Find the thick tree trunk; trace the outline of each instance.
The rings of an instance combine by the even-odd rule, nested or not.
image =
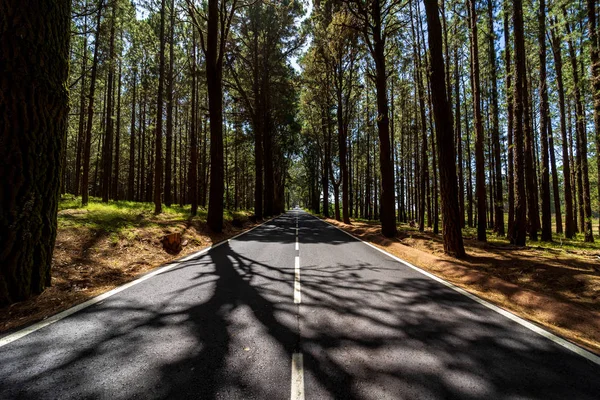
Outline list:
[[[210,186],[207,225],[215,232],[221,232],[223,227],[223,221],[224,175],[223,128],[222,104],[223,100],[222,83],[222,59],[219,49],[219,40],[226,40],[226,38],[219,38],[219,0],[208,0],[208,15],[206,41],[206,77],[208,94],[210,125]]]
[[[428,32],[431,60],[431,80],[433,111],[435,118],[435,127],[439,160],[439,164],[443,226],[444,251],[448,254],[458,258],[465,256],[465,252],[462,237],[459,214],[458,197],[458,187],[456,179],[456,171],[453,129],[451,118],[451,109],[448,101],[444,79],[444,60],[442,54],[442,37],[437,4],[437,0],[425,0],[425,6],[428,24]]]
[[[374,49],[373,56],[375,63],[375,78],[377,97],[377,106],[378,112],[377,121],[380,150],[379,155],[381,178],[381,210],[380,217],[382,230],[382,234],[387,237],[395,237],[397,232],[395,217],[394,182],[393,169],[391,158],[388,105],[387,88],[387,79],[385,61],[385,39],[382,34],[382,23],[380,3],[376,2],[376,6],[372,8],[372,15],[374,23],[373,36],[373,45]]]
[[[63,139],[66,133],[69,106],[68,91],[70,20],[71,2],[64,0],[29,1],[26,5],[16,0],[0,1],[0,35],[2,42],[0,57],[2,66],[0,77],[0,173],[2,180],[0,194],[0,241],[2,248],[0,255],[0,305],[22,300],[39,293],[51,284],[51,264],[56,235]]]
[[[270,113],[270,108],[268,98],[269,94],[267,90],[267,78],[264,78],[265,82],[263,85],[264,103],[264,107],[263,124],[264,128],[263,135],[264,186],[263,185],[264,193],[264,215],[268,217],[273,215],[274,208],[275,186],[273,158],[273,128]]]

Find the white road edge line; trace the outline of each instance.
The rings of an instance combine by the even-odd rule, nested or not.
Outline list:
[[[511,320],[536,333],[600,366],[600,357],[538,326],[512,313],[476,296],[457,286],[413,265],[408,262],[397,257],[382,249],[355,236],[324,220],[309,214],[316,219],[322,221],[353,238],[386,255],[398,262],[407,266],[436,281],[454,290],[484,306],[502,315]]]
[[[299,256],[295,256],[295,267],[294,288],[294,303],[296,304],[300,304],[301,302],[301,294],[300,273],[300,260]]]
[[[45,319],[30,326],[8,335],[0,339],[0,348],[34,332],[61,320],[67,317],[104,300],[122,291],[140,283],[157,275],[172,269],[180,264],[202,255],[219,246],[250,232],[255,229],[274,220],[277,216],[264,222],[234,236],[197,252],[158,268],[148,273],[137,279],[115,288],[100,295]]]
[[[304,391],[304,380],[303,357],[303,353],[293,353],[292,357],[291,376],[291,400],[305,400]]]

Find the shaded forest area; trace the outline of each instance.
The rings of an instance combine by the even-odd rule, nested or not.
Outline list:
[[[598,228],[599,192],[598,180],[600,111],[597,9],[594,2],[542,1],[529,2],[473,1],[409,2],[389,0],[366,4],[358,1],[317,2],[309,22],[314,37],[304,59],[305,82],[301,96],[304,148],[305,203],[314,211],[349,223],[348,218],[381,219],[384,235],[395,236],[393,228],[386,233],[385,224],[394,215],[398,222],[411,223],[423,231],[427,228],[438,234],[441,221],[456,223],[443,213],[444,192],[458,197],[457,224],[477,229],[477,239],[484,242],[491,233],[508,237],[513,244],[525,245],[526,238],[533,241],[580,237],[591,243]],[[436,116],[436,103],[441,104],[441,117]],[[457,188],[448,188],[455,175]],[[438,17],[437,30],[432,23],[432,16]],[[438,128],[445,132],[436,137]]]

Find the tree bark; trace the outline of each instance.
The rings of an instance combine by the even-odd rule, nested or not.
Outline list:
[[[599,35],[597,23],[596,5],[596,1],[592,0],[587,0],[588,26],[590,39],[591,77],[592,85],[593,103],[594,135],[596,150],[597,179],[599,210],[600,208],[600,50]]]
[[[89,200],[89,177],[90,163],[91,143],[92,127],[94,108],[95,89],[98,61],[98,55],[101,17],[104,0],[99,1],[94,44],[94,49],[91,73],[90,76],[90,88],[89,97],[87,108],[87,117],[86,130],[83,155],[83,168],[81,188],[82,196],[82,205],[84,206],[88,204]]]
[[[160,43],[159,52],[159,69],[158,84],[156,124],[155,133],[155,154],[154,177],[154,188],[153,199],[155,208],[154,213],[159,215],[162,211],[162,198],[163,158],[163,152],[162,148],[163,136],[163,118],[164,96],[165,64],[165,24],[166,0],[161,0],[160,24],[159,39]]]
[[[559,186],[557,168],[554,149],[554,145],[552,129],[552,125],[550,122],[548,125],[548,131],[549,151],[551,168],[553,196],[555,213],[556,223],[556,234],[563,234],[562,218]]]
[[[165,161],[164,192],[164,201],[166,206],[171,206],[172,202],[172,183],[173,159],[172,155],[173,149],[173,114],[174,66],[174,36],[175,14],[175,1],[171,0],[170,9],[169,40],[169,64],[167,76],[166,103],[166,138]]]
[[[493,208],[494,212],[493,225],[493,231],[498,235],[505,236],[504,217],[504,210],[501,157],[501,148],[499,130],[499,115],[497,77],[496,55],[495,42],[493,4],[493,0],[488,0],[489,55],[491,82],[491,93],[492,99],[490,107],[490,111],[492,120],[491,137],[493,151],[494,171],[495,175],[494,198]]]
[[[375,4],[372,8],[372,19],[374,23],[373,36],[373,56],[375,64],[375,75],[376,93],[378,114],[377,121],[380,150],[379,155],[381,179],[381,210],[380,217],[382,230],[382,234],[387,237],[395,237],[397,232],[395,217],[394,182],[393,175],[393,166],[391,160],[388,102],[387,91],[387,80],[385,60],[385,39],[383,32],[380,1],[376,0]]]
[[[129,162],[128,181],[128,185],[127,200],[132,201],[134,200],[135,178],[135,159],[136,143],[135,138],[136,104],[137,75],[137,68],[134,67],[133,75],[132,90],[131,120],[129,148]]]
[[[579,211],[583,219],[580,224],[584,233],[584,238],[585,242],[594,242],[592,227],[592,220],[590,190],[587,151],[587,138],[585,124],[585,119],[580,86],[579,75],[577,65],[577,57],[574,48],[573,41],[570,37],[570,29],[568,21],[566,24],[567,34],[569,36],[568,45],[572,69],[576,115],[577,151],[577,157],[579,161],[578,176],[579,205],[583,212]],[[564,12],[565,20],[567,17],[566,10]]]
[[[546,78],[546,21],[545,0],[540,0],[538,16],[538,33],[539,51],[540,73],[540,140],[542,165],[541,178],[541,201],[542,205],[541,236],[541,241],[552,241],[552,230],[550,192],[549,157],[548,140],[549,118],[548,94]]]
[[[116,19],[117,2],[113,0],[110,26],[108,72],[107,85],[105,133],[102,148],[102,202],[107,203],[111,194],[112,158],[112,152],[114,128],[114,86],[115,64],[115,41]]]
[[[191,204],[191,215],[194,216],[197,214],[198,204],[198,151],[197,124],[197,116],[196,112],[197,108],[197,96],[196,81],[197,77],[196,62],[196,41],[195,28],[193,28],[192,39],[192,50],[191,73],[192,77],[191,98],[190,121],[190,151],[189,160],[190,160],[188,172],[188,197]]]
[[[425,0],[425,6],[428,24],[428,34],[431,62],[431,78],[432,98],[439,163],[441,197],[443,225],[444,251],[449,255],[460,258],[465,256],[465,252],[462,237],[459,214],[458,195],[458,187],[456,179],[456,171],[453,128],[451,118],[451,111],[446,92],[444,60],[442,54],[442,36],[438,10],[437,0]]]
[[[113,167],[112,192],[113,200],[119,200],[119,192],[118,194],[119,186],[120,158],[120,149],[121,127],[121,94],[122,72],[121,61],[119,61],[119,67],[117,85],[117,113],[116,120],[115,143],[114,158]]]
[[[85,144],[85,100],[87,68],[88,35],[87,32],[87,15],[84,19],[83,31],[85,32],[82,47],[81,83],[80,88],[79,125],[77,143],[77,149],[74,179],[74,192],[75,196],[78,196],[80,191],[81,173],[81,168],[83,148]],[[87,0],[85,4],[87,6]]]
[[[477,240],[482,241],[486,241],[486,198],[485,175],[484,146],[484,136],[480,106],[480,78],[478,54],[478,40],[477,17],[475,7],[475,0],[469,0],[469,15],[471,34],[471,74],[474,114],[474,122],[476,134],[475,147],[476,175],[477,218]]]
[[[71,2],[66,0],[40,1],[33,0],[25,4],[16,0],[0,1],[0,36],[2,40],[0,86],[0,173],[2,180],[0,195],[0,240],[2,247],[0,254],[0,306],[25,299],[41,292],[51,284],[51,264],[57,229],[57,211],[59,196],[63,141],[66,133],[69,104],[68,92],[69,48],[71,21]]]
[[[563,82],[563,74],[562,69],[563,65],[561,45],[563,37],[559,37],[555,27],[551,31],[551,40],[556,78],[555,78],[557,86],[561,136],[562,140],[563,176],[565,207],[565,226],[564,233],[566,238],[573,238],[575,234],[574,216],[573,207],[573,189],[571,183],[571,177],[570,158],[569,151],[566,119],[565,102],[565,94]]]
[[[527,99],[524,87],[526,86],[525,77],[526,72],[525,63],[524,28],[522,5],[522,0],[513,0],[513,9],[514,42],[515,52],[515,79],[514,102],[514,116],[515,120],[514,129],[514,150],[515,172],[514,176],[515,188],[515,217],[510,235],[511,243],[518,246],[524,246],[526,242],[527,218],[527,201],[525,187],[525,138],[524,131],[528,122],[524,115],[524,103]]]
[[[223,136],[223,126],[222,103],[223,99],[222,84],[222,54],[219,50],[219,42],[227,39],[219,36],[219,21],[221,17],[219,11],[219,0],[208,0],[208,15],[206,39],[206,78],[208,93],[210,128],[210,188],[207,221],[208,226],[215,232],[221,232],[223,227],[224,169]]]

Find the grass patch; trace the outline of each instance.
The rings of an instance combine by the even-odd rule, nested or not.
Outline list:
[[[80,197],[69,197],[60,199],[58,210],[58,228],[80,227],[103,231],[109,233],[120,233],[133,228],[163,226],[167,224],[175,224],[183,222],[197,222],[206,221],[206,210],[200,210],[195,218],[190,218],[190,208],[176,205],[168,207],[164,205],[162,214],[154,215],[154,203],[142,203],[126,201],[112,201],[108,203],[103,203],[97,198],[91,198],[87,206],[82,206]]]

